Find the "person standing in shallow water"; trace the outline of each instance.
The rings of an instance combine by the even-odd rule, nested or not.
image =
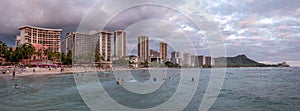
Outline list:
[[[15,71],[14,69],[12,75],[14,79],[15,76]]]

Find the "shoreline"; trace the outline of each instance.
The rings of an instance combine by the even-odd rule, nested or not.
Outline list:
[[[154,68],[148,67],[150,68],[138,68],[134,69],[130,68],[113,68],[112,70],[108,70],[92,68],[76,68],[75,72],[74,69],[75,68],[64,68],[64,72],[63,70],[61,73],[60,68],[50,70],[43,68],[27,68],[24,72],[20,71],[20,69],[16,69],[16,76],[27,76],[44,75],[65,75],[69,74],[82,73],[97,72],[115,71],[125,71],[132,70],[130,71],[139,70],[156,69],[195,69],[193,68],[168,68],[164,67],[160,68]],[[271,68],[269,67],[216,67],[212,68],[198,68],[201,69],[210,69],[227,68],[231,68],[229,69],[236,68]],[[4,74],[2,74],[2,71],[0,75],[3,76],[12,76],[12,72],[11,71]],[[271,67],[274,68],[286,68],[284,67]],[[33,70],[34,69],[37,71],[33,72]]]

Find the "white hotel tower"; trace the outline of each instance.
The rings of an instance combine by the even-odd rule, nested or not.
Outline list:
[[[125,32],[122,30],[118,30],[114,32],[114,56],[118,57],[122,57],[127,56],[127,37],[126,32]]]

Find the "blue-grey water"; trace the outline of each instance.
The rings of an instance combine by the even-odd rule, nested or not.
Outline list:
[[[212,111],[275,111],[296,111],[300,109],[300,68],[295,68],[292,67],[288,68],[227,68],[224,83],[219,95],[215,102],[210,109]],[[72,73],[67,75],[47,75],[25,76],[24,77],[18,76],[13,79],[9,76],[0,75],[0,111],[43,111],[47,110],[74,111],[86,111],[90,110],[81,97],[76,86]],[[113,77],[99,76],[99,79],[105,88],[111,92],[110,96],[119,103],[133,108],[140,109],[152,107],[165,102],[176,89],[179,77],[176,73],[177,69],[168,69],[168,74],[165,82],[159,90],[154,93],[143,95],[137,95],[127,91],[120,91],[122,87],[116,84]],[[202,98],[204,94],[211,76],[210,73],[210,69],[201,69],[200,77],[196,93],[191,101],[184,110],[189,111],[197,111]],[[142,75],[138,70],[132,74],[135,75],[137,80],[141,81],[149,79],[148,76]],[[14,84],[19,84],[19,89],[14,89]],[[171,79],[168,78],[170,75]]]

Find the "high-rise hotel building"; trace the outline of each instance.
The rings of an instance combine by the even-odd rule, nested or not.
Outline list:
[[[82,63],[90,63],[95,61],[94,55],[97,54],[98,54],[103,57],[104,60],[107,61],[111,61],[111,38],[112,32],[105,31],[101,31],[95,34],[91,34],[75,33],[75,41],[74,52],[75,64]]]
[[[111,54],[112,56],[111,51],[112,53],[111,48],[111,40],[112,32],[106,31],[101,31],[97,33],[93,36],[95,36],[100,39],[97,42],[96,49],[96,53],[100,54],[104,59],[106,61],[111,61]]]
[[[147,36],[139,36],[138,39],[138,56],[144,61],[149,61],[149,37]]]
[[[61,45],[61,41],[60,37],[62,32],[62,29],[56,29],[44,28],[36,27],[28,25],[23,26],[19,27],[20,33],[19,39],[18,37],[16,40],[17,43],[19,43],[15,45],[18,45],[16,46],[28,43],[35,44],[40,44],[44,47],[46,47],[52,51],[53,52],[60,52]]]
[[[191,66],[192,62],[191,64],[192,59],[191,58],[191,54],[189,53],[184,53],[183,56],[183,65],[190,66]]]
[[[122,57],[127,56],[127,39],[126,32],[125,32],[121,30],[118,30],[114,32],[114,56],[118,57]]]
[[[167,43],[163,42],[160,42],[160,56],[161,62],[163,62],[167,61],[168,57],[168,48],[167,49],[168,45],[167,47]]]
[[[64,38],[61,42],[61,53],[66,55],[69,51],[72,51],[73,53],[74,49],[75,41],[75,37],[76,33],[74,32],[70,33],[67,33],[65,39]]]

